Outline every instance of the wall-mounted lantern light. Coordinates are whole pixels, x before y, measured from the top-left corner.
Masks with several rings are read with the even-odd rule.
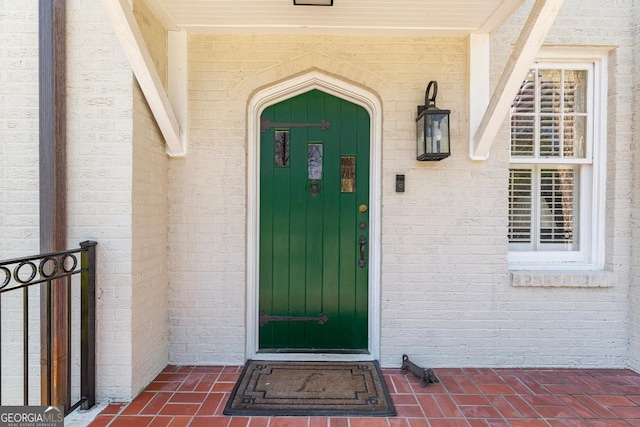
[[[436,107],[437,81],[431,81],[428,85],[425,94],[425,104],[417,107],[418,114],[416,119],[417,133],[417,160],[422,161],[438,161],[450,156],[450,144],[449,121],[450,110],[442,110]],[[433,94],[429,95],[433,88]]]
[[[321,6],[332,6],[333,4],[333,0],[293,0],[293,4],[296,5]]]

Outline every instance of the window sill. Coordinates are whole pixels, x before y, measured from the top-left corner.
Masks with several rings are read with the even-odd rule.
[[[581,271],[573,270],[567,271],[519,270],[513,270],[509,272],[510,281],[510,285],[514,287],[531,287],[572,288],[609,288],[614,286],[615,282],[615,276],[613,272],[607,270],[587,271]]]

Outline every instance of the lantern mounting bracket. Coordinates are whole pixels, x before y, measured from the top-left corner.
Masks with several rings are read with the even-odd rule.
[[[430,81],[426,89],[425,94],[425,104],[418,106],[418,115],[431,106],[436,107],[436,99],[438,88],[437,81]],[[433,87],[433,93],[431,97],[429,97],[430,92]]]

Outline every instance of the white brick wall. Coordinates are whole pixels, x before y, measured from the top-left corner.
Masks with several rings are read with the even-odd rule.
[[[69,190],[70,242],[88,239],[98,240],[98,325],[97,329],[98,400],[131,399],[148,384],[167,363],[168,318],[167,301],[168,288],[167,275],[167,179],[168,162],[163,141],[109,22],[100,3],[75,0],[67,3],[69,60],[68,76],[69,140]],[[136,3],[135,14],[162,76],[166,77],[166,35],[141,1]]]
[[[11,0],[0,0],[0,256],[0,260],[37,253],[39,249],[38,143],[38,2],[34,0],[25,0],[18,9]]]
[[[456,73],[454,69],[464,70],[466,48],[463,39],[357,38],[306,37],[296,44],[290,37],[192,36],[191,48],[191,138],[189,158],[171,164],[171,259],[177,261],[171,264],[171,360],[177,363],[241,363],[244,359],[245,260],[246,147],[245,136],[247,100],[253,91],[268,84],[316,67],[360,84],[370,85],[380,93],[386,108],[384,146],[389,156],[385,158],[394,169],[384,172],[387,186],[400,165],[409,173],[416,167],[413,138],[415,108],[424,98],[427,76],[438,79],[441,93],[440,104],[453,108],[456,119],[464,108],[464,71]],[[429,56],[433,62],[450,61],[450,66],[430,66]],[[465,126],[453,129],[455,137],[460,139]],[[454,149],[459,156],[467,149],[459,144]],[[384,64],[395,60],[393,66]]]
[[[132,396],[131,278],[132,152],[132,74],[100,3],[70,0],[67,4],[68,82],[68,220],[69,226],[68,247],[76,247],[80,241],[91,239],[98,240],[97,315],[98,400],[125,399]],[[20,8],[15,1],[0,0],[0,191],[0,259],[37,253],[39,249],[38,235],[38,2],[31,0],[20,1]]]
[[[631,273],[632,277],[629,295],[630,305],[630,341],[629,364],[635,371],[640,371],[640,222],[638,216],[640,206],[638,201],[640,196],[640,175],[636,166],[632,170],[632,196],[631,200],[632,218],[631,234],[632,238],[632,245]],[[633,78],[632,85],[634,96],[632,108],[633,126],[633,136],[627,140],[634,142],[629,149],[633,164],[637,165],[640,160],[640,147],[637,143],[640,139],[640,117],[638,113],[640,109],[640,97],[636,94],[640,93],[640,63],[637,58],[640,58],[640,8],[635,4],[631,12],[634,24],[634,31],[632,32],[634,61],[631,68]]]
[[[502,130],[487,163],[467,160],[467,40],[452,38],[308,37],[192,35],[190,49],[191,150],[189,158],[171,163],[170,208],[171,297],[170,302],[170,360],[175,363],[240,363],[244,361],[246,178],[246,105],[253,91],[314,68],[365,86],[380,96],[383,107],[382,365],[398,365],[404,352],[421,364],[437,366],[625,366],[627,361],[628,316],[627,307],[629,248],[629,164],[625,153],[631,124],[631,98],[617,88],[630,85],[631,45],[628,4],[607,5],[606,11],[596,2],[566,1],[548,44],[620,44],[612,69],[609,147],[607,249],[607,265],[616,274],[613,287],[511,287],[506,262],[508,147],[506,128]],[[419,163],[414,160],[414,115],[429,80],[439,81],[438,105],[452,110],[453,156],[439,163]],[[532,2],[527,3],[492,39],[492,73],[496,81]],[[599,25],[602,12],[614,25],[606,31],[582,31],[586,26]],[[394,174],[406,174],[406,193],[394,193]]]
[[[132,384],[132,192],[133,79],[131,71],[100,2],[79,0],[68,0],[67,4],[68,156],[68,191],[69,245],[75,245],[80,241],[90,239],[97,241],[97,391],[99,401],[120,400],[133,397]]]
[[[137,83],[134,92],[133,184],[132,259],[132,366],[133,396],[141,391],[168,363],[168,201],[168,159],[164,141],[151,112]],[[141,0],[134,3],[135,16],[158,70],[164,80],[166,65],[167,33]]]
[[[38,26],[37,1],[29,0],[24,2],[24,7],[17,9],[10,0],[0,0],[0,260],[35,254],[39,249],[38,138]],[[21,292],[3,294],[0,321],[2,328],[1,336],[3,353],[2,405],[22,404],[22,332],[23,300]],[[30,404],[38,404],[39,388],[39,337],[35,336],[30,347],[30,372],[34,374],[30,386]],[[33,314],[37,314],[39,303],[39,289],[29,291],[31,320],[30,325],[31,331],[38,331],[39,323]]]

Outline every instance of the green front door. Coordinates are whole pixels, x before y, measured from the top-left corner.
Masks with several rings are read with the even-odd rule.
[[[370,117],[362,107],[317,90],[313,90],[266,108],[261,117],[260,166],[259,345],[260,351],[326,351],[365,352],[368,347],[368,280]]]

